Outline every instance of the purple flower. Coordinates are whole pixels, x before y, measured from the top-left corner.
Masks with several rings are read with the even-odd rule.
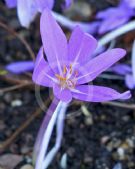
[[[36,84],[53,88],[54,95],[59,99],[65,102],[70,102],[73,98],[86,101],[99,102],[107,101],[117,99],[127,99],[131,97],[131,95],[129,91],[121,94],[111,88],[92,85],[87,84],[88,82],[92,82],[96,77],[111,66],[116,62],[122,58],[123,58],[126,53],[125,50],[119,48],[110,50],[101,54],[97,57],[93,59],[90,57],[95,50],[97,45],[97,41],[92,36],[85,33],[78,27],[75,28],[68,43],[66,37],[62,30],[57,23],[53,17],[50,10],[47,9],[42,13],[40,25],[41,30],[41,34],[43,45],[40,50],[37,57],[33,74],[33,80]],[[44,59],[44,50],[46,54],[47,60]]]
[[[135,2],[133,2],[134,0],[121,0],[121,2],[118,7],[113,7],[103,11],[99,12],[96,17],[97,19],[101,19],[101,24],[99,29],[99,33],[102,34],[114,29],[122,25],[128,21],[129,19],[135,15],[134,6],[135,8]],[[132,3],[130,2],[132,1]]]

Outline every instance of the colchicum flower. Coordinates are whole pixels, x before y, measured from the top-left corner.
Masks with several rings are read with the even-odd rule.
[[[135,16],[135,1],[133,0],[121,0],[120,5],[119,3],[118,7],[113,7],[103,11],[99,12],[96,17],[97,19],[101,19],[101,24],[98,31],[100,35],[101,34],[102,34],[112,30],[124,24],[129,20],[130,20],[131,17]]]
[[[57,23],[53,17],[49,9],[47,9],[42,13],[40,25],[42,42],[43,42],[43,46],[40,50],[37,57],[33,74],[33,80],[36,84],[44,86],[53,88],[53,90],[55,97],[64,102],[70,102],[73,98],[86,101],[97,102],[102,102],[117,99],[127,99],[131,97],[130,91],[125,92],[121,94],[111,88],[92,85],[89,85],[88,82],[92,82],[97,76],[110,67],[116,62],[122,58],[123,58],[126,53],[125,50],[118,48],[107,51],[101,54],[93,59],[91,59],[91,56],[95,50],[97,45],[97,41],[92,36],[85,33],[77,26],[74,30],[68,43],[66,37],[62,30]],[[45,50],[47,60],[44,59],[44,52]]]

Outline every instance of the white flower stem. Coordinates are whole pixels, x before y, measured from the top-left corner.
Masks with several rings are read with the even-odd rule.
[[[60,109],[63,102],[60,101],[57,106],[50,120],[48,125],[42,138],[42,140],[39,153],[37,158],[36,163],[35,169],[41,169],[42,167],[43,162],[47,151],[48,146],[51,136],[56,120]]]
[[[115,29],[115,30],[108,33],[104,36],[98,41],[98,46],[97,51],[100,50],[101,46],[102,47],[113,40],[114,39],[126,33],[135,29],[135,19],[134,21],[128,22],[128,23],[124,25],[119,28]]]
[[[58,151],[61,145],[61,143],[63,135],[64,123],[65,117],[67,106],[66,102],[65,104],[64,102],[61,106],[61,109],[58,115],[57,122],[57,132],[56,141],[54,146],[48,153],[45,158],[43,164],[43,168],[41,169],[47,169],[50,164],[52,161],[54,157]]]
[[[60,101],[56,98],[54,98],[45,115],[39,130],[36,140],[34,148],[33,159],[34,165],[36,160],[36,159],[38,156],[40,149],[44,134],[49,123],[56,108],[59,102]]]

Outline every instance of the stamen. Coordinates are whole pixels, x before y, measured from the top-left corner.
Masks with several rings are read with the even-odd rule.
[[[72,64],[70,64],[70,73],[71,75],[73,70],[72,69]]]
[[[66,74],[67,72],[67,67],[65,65],[63,69],[63,74]]]
[[[63,77],[57,74],[54,75],[61,81],[66,81],[67,80],[66,77]]]
[[[71,83],[67,84],[70,86],[68,87],[75,88],[76,83],[71,80],[67,80]]]
[[[72,64],[71,63],[68,69],[65,65],[63,68],[63,75],[55,74],[55,77],[58,79],[59,83],[60,87],[61,85],[61,89],[62,89],[66,88],[71,89],[75,88],[77,80],[77,78],[76,78],[78,75],[78,71],[75,71],[73,72]],[[70,77],[69,78],[67,72],[70,73]],[[74,76],[71,76],[72,75]]]
[[[77,72],[76,70],[74,74],[76,78],[77,77],[79,73],[78,74],[78,70]]]

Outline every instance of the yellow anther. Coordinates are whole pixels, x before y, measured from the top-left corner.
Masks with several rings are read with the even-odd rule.
[[[66,88],[70,89],[75,88],[77,81],[76,77],[78,76],[78,71],[73,71],[73,67],[71,63],[69,67],[63,66],[63,74],[62,75],[58,74],[55,74],[55,76],[58,80],[59,84],[62,88]],[[70,77],[69,75],[70,72]]]
[[[66,74],[67,72],[67,67],[65,65],[63,69],[63,74]]]
[[[63,77],[57,74],[54,75],[58,78],[58,80],[62,81],[66,81],[67,80],[66,77]]]
[[[72,69],[72,64],[70,64],[70,73],[71,75],[73,70]]]

